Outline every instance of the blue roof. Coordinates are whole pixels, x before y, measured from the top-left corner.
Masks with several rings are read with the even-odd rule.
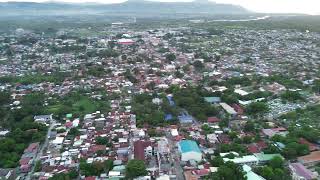
[[[179,116],[178,117],[178,118],[181,124],[182,123],[193,123],[193,117],[186,112],[181,112]]]
[[[169,102],[170,106],[175,106],[175,103],[172,96],[170,95],[168,95],[167,98]]]
[[[173,119],[173,115],[171,114],[165,114],[165,120],[168,121]]]
[[[201,152],[196,142],[191,140],[183,140],[179,142],[179,145],[181,153],[192,152],[197,152],[201,153]]]
[[[204,100],[209,103],[217,103],[221,102],[221,98],[219,97],[204,97]]]

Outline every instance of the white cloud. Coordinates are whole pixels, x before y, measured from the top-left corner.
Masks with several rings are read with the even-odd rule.
[[[220,3],[228,3],[237,4],[254,11],[260,12],[281,13],[299,13],[316,14],[320,14],[320,1],[318,0],[214,0],[215,2]]]

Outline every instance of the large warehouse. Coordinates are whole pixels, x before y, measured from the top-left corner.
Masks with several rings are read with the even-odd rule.
[[[193,160],[198,162],[202,160],[202,154],[196,142],[191,140],[183,140],[179,142],[178,147],[179,145],[179,150],[181,154],[181,161],[188,161]]]

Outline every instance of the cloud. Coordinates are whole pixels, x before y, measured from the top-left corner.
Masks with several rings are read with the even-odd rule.
[[[248,9],[259,12],[280,13],[297,13],[316,14],[320,14],[320,1],[318,0],[214,0],[215,2],[220,3],[230,3],[240,5]]]

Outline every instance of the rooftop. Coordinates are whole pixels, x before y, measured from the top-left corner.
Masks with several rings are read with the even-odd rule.
[[[316,179],[316,177],[314,173],[313,173],[300,163],[292,163],[290,164],[289,165],[290,169],[295,172],[295,173],[301,177],[305,178],[307,180]]]
[[[276,156],[283,158],[281,159],[285,159],[279,154],[270,154],[258,153],[253,154],[256,156],[259,161],[268,161],[274,158],[274,157],[278,157]]]
[[[320,161],[320,151],[315,151],[313,152],[312,152],[308,155],[298,157],[298,160],[303,163],[310,163]]]
[[[202,153],[201,152],[199,148],[198,145],[195,141],[189,140],[183,140],[179,142],[179,145],[181,153],[194,152]]]

